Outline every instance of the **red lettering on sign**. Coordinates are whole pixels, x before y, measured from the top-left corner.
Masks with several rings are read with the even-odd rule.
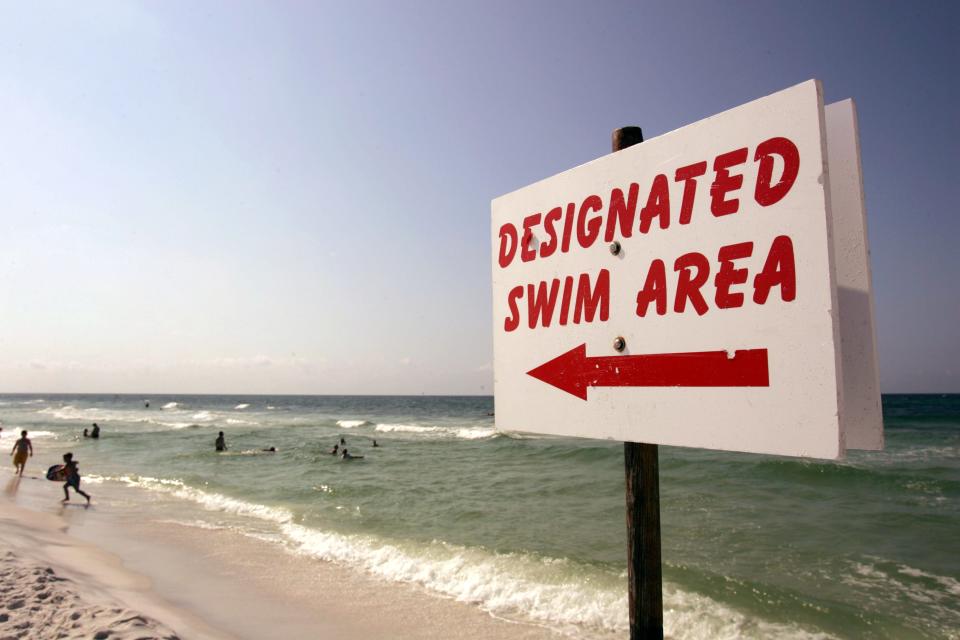
[[[730,175],[729,169],[745,163],[748,157],[748,149],[746,147],[719,155],[715,158],[714,163],[715,178],[710,190],[711,196],[711,213],[717,217],[737,213],[740,201],[736,198],[726,199],[726,195],[730,192],[739,189],[743,184],[743,174]]]
[[[514,287],[508,292],[507,301],[509,316],[504,319],[504,331],[511,332],[519,328],[524,309],[527,314],[527,326],[531,329],[550,326],[554,321],[563,326],[571,322],[571,306],[573,306],[572,322],[576,324],[608,320],[610,299],[610,272],[604,268],[597,273],[595,283],[591,283],[591,274],[583,273],[578,276],[564,276],[562,280],[558,278]],[[527,298],[525,306],[518,302],[525,294]],[[559,313],[556,314],[558,298],[560,302]]]
[[[754,160],[760,162],[755,190],[755,201],[762,206],[769,206],[778,202],[787,194],[793,185],[798,175],[800,161],[798,149],[792,141],[783,137],[775,137],[761,143],[755,151]],[[784,169],[779,181],[776,185],[771,185],[774,165],[773,155],[779,155],[784,163]]]
[[[531,262],[536,256],[536,250],[532,248],[533,238],[532,227],[536,226],[540,222],[541,216],[540,212],[525,217],[523,221],[523,242],[520,250],[521,260],[524,262]]]
[[[715,278],[714,283],[716,289],[715,296],[715,301],[718,308],[734,308],[743,306],[744,294],[739,292],[731,293],[729,288],[733,285],[746,283],[748,277],[746,268],[737,269],[733,267],[733,260],[751,257],[753,246],[752,241],[737,244],[725,246],[719,250],[718,257],[720,268]]]
[[[638,292],[636,314],[641,317],[645,316],[650,302],[655,302],[657,314],[663,316],[666,312],[666,302],[667,298],[665,266],[662,260],[656,259],[651,264],[642,290]]]
[[[646,205],[641,211],[639,228],[640,232],[645,234],[649,231],[653,218],[659,218],[659,229],[666,229],[669,225],[670,215],[669,186],[666,175],[660,174],[653,179]]]
[[[683,314],[688,298],[698,315],[702,316],[708,311],[708,307],[699,289],[707,282],[710,270],[707,258],[701,254],[694,251],[681,256],[674,262],[674,270],[680,273],[674,303],[674,312]],[[691,275],[693,269],[697,269],[695,275]]]
[[[563,211],[561,207],[555,207],[546,214],[544,222],[545,230],[549,238],[549,242],[541,243],[540,248],[540,257],[545,258],[550,256],[556,251],[558,244],[558,238],[554,223],[561,219]]]
[[[510,223],[506,223],[501,226],[499,234],[500,244],[499,258],[498,262],[501,268],[506,268],[511,263],[517,248],[517,231],[514,225]]]
[[[565,278],[562,296],[559,323],[560,325],[565,326],[568,321],[570,305],[573,288],[573,276],[566,276]]]
[[[575,210],[576,210],[575,204],[571,202],[567,204],[566,213],[563,232],[561,249],[562,253],[567,253],[570,247]]]
[[[786,302],[794,301],[796,294],[796,282],[794,252],[791,239],[787,236],[779,236],[774,239],[763,268],[760,273],[755,276],[753,301],[758,304],[764,304],[768,297],[770,290],[773,286],[780,286],[781,292],[781,299]]]
[[[602,216],[597,215],[587,219],[589,213],[600,211],[603,205],[602,199],[598,196],[592,195],[586,198],[581,205],[577,221],[577,240],[581,247],[588,248],[592,245],[598,236],[602,222]]]
[[[584,322],[592,322],[599,306],[599,317],[601,321],[606,321],[609,316],[609,270],[601,269],[597,277],[596,286],[590,292],[590,279],[589,274],[584,273],[580,275],[573,320],[575,324],[579,324],[582,317]]]
[[[605,242],[610,242],[614,240],[617,224],[619,222],[621,236],[625,238],[631,237],[635,218],[639,187],[638,183],[631,183],[628,194],[628,198],[625,204],[623,191],[618,188],[613,189],[611,193],[604,238]]]
[[[541,281],[535,290],[533,284],[527,284],[528,320],[528,325],[530,329],[536,328],[538,319],[543,327],[549,327],[551,322],[559,288],[559,280],[555,278],[551,281],[548,294],[547,282]]]
[[[684,181],[684,186],[681,207],[679,217],[679,224],[686,225],[691,221],[693,204],[695,199],[697,184],[696,178],[704,175],[707,169],[707,162],[703,161],[677,169],[675,173],[675,182]]]
[[[523,286],[518,285],[509,292],[507,300],[511,315],[504,320],[504,331],[511,332],[518,328],[520,323],[520,316],[517,301],[523,294]]]

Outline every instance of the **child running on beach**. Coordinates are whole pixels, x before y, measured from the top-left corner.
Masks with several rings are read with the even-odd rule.
[[[68,487],[73,487],[75,491],[86,498],[88,505],[92,497],[79,488],[80,482],[80,476],[77,462],[73,460],[73,453],[66,453],[63,456],[66,481],[63,488],[65,495],[64,503],[70,500],[68,491]]]
[[[11,452],[17,475],[22,476],[28,456],[32,457],[33,453],[31,441],[27,437],[28,432],[24,429],[21,433],[21,438],[15,442]]]

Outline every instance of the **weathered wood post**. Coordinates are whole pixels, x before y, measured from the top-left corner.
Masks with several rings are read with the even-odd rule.
[[[658,447],[654,444],[624,442],[626,496],[628,595],[631,640],[663,640],[662,578],[660,528]],[[612,150],[616,152],[644,141],[641,127],[630,126],[614,130],[612,137]]]

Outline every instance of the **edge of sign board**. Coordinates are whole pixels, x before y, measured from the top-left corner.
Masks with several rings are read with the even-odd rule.
[[[825,123],[833,218],[833,226],[841,341],[843,404],[842,427],[848,449],[883,450],[884,443],[875,324],[874,303],[856,108],[851,98],[825,106]]]
[[[831,300],[831,321],[833,338],[834,370],[837,409],[836,420],[838,442],[835,455],[822,458],[839,460],[845,457],[847,446],[843,426],[845,410],[843,388],[843,360],[841,350],[842,341],[841,337],[840,316],[837,276],[835,225],[834,221],[835,217],[831,186],[832,182],[829,169],[827,123],[822,84],[819,80],[813,80],[816,85],[820,124],[821,152],[823,184],[829,269],[829,285]]]

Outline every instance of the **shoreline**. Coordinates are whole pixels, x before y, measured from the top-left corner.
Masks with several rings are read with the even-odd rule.
[[[19,483],[5,472],[1,477],[6,489],[0,497],[0,541],[33,567],[50,567],[56,575],[69,579],[84,604],[120,608],[151,618],[157,629],[170,628],[183,639],[218,640],[273,638],[342,638],[348,640],[376,637],[434,640],[447,639],[454,628],[458,637],[469,639],[545,640],[564,637],[558,631],[497,618],[472,605],[439,596],[412,585],[387,583],[339,564],[300,557],[253,537],[223,528],[198,528],[174,522],[145,518],[131,493],[126,511],[96,504],[102,485],[94,485],[93,507],[59,505],[59,485],[26,476]],[[0,595],[0,609],[5,608],[6,595]]]

